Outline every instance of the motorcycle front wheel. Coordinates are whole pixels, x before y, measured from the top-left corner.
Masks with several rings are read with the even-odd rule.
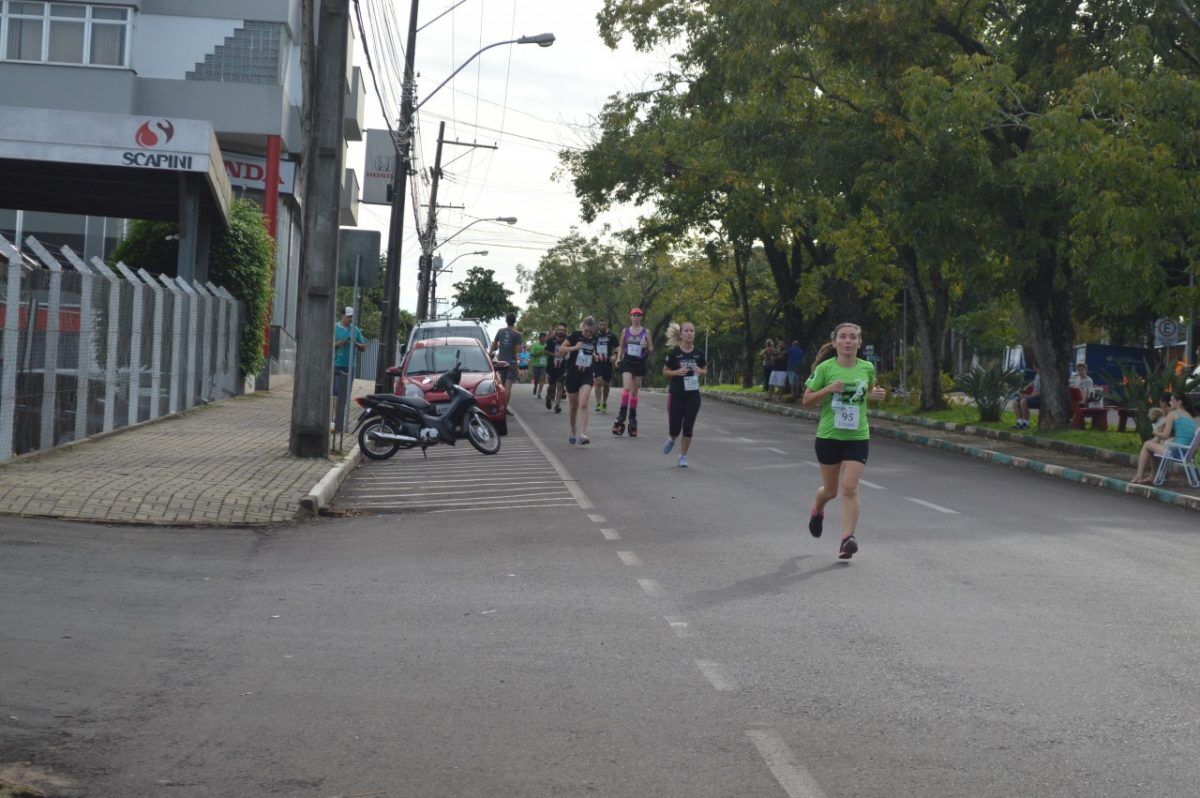
[[[399,434],[398,430],[384,418],[378,417],[366,421],[358,431],[358,440],[360,449],[366,458],[374,460],[384,460],[393,456],[400,447],[397,443],[382,441],[374,439],[374,433]]]
[[[498,453],[501,447],[501,439],[494,425],[484,416],[474,412],[468,418],[466,424],[467,436],[472,446],[482,454],[491,455]]]

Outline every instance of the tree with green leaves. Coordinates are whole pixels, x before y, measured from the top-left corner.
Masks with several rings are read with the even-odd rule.
[[[471,267],[463,281],[454,284],[456,305],[460,308],[462,315],[467,318],[476,318],[486,323],[517,310],[511,299],[512,292],[494,278],[494,270],[479,267]]]

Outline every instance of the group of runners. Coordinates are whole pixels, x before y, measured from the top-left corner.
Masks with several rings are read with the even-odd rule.
[[[590,445],[588,427],[593,394],[596,413],[606,413],[614,376],[619,375],[622,389],[617,417],[611,431],[617,437],[627,432],[631,438],[638,435],[637,403],[639,391],[653,347],[649,332],[642,324],[643,312],[635,307],[630,313],[630,324],[622,329],[619,336],[611,331],[607,319],[585,318],[578,329],[568,334],[566,323],[560,323],[539,341],[534,352],[533,392],[535,397],[542,397],[542,376],[546,381],[544,397],[546,409],[561,412],[563,399],[567,399],[569,422],[569,444]],[[545,358],[544,368],[538,361]]]
[[[808,528],[814,539],[823,535],[826,506],[840,495],[842,500],[842,528],[837,557],[847,561],[859,550],[855,535],[859,514],[859,485],[868,458],[870,434],[866,410],[867,400],[881,401],[887,394],[878,384],[874,364],[857,356],[862,344],[861,328],[854,323],[839,324],[816,355],[812,372],[804,383],[803,406],[821,408],[815,446],[822,479],[811,506]],[[588,445],[589,407],[594,394],[596,413],[605,413],[613,375],[619,375],[621,388],[619,411],[611,429],[614,436],[638,437],[638,393],[654,348],[639,308],[630,311],[630,325],[613,334],[606,319],[585,318],[578,330],[568,333],[566,323],[560,323],[539,342],[545,349],[533,353],[545,355],[545,409],[560,412],[563,397],[568,401],[569,444]],[[666,337],[668,350],[661,373],[668,378],[668,437],[662,445],[663,454],[669,454],[679,445],[678,467],[686,468],[701,403],[700,380],[707,372],[705,353],[695,347],[695,325],[687,322],[669,324]],[[543,397],[536,360],[534,362],[534,396]]]

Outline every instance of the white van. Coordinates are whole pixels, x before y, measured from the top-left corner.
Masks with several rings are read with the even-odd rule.
[[[491,339],[482,321],[475,319],[439,319],[419,322],[412,328],[406,349],[410,349],[415,342],[432,338],[455,337],[463,337],[474,338],[480,342],[485,352],[490,350]]]

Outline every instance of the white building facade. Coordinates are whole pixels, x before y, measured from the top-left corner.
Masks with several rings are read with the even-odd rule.
[[[276,239],[275,301],[271,325],[271,371],[286,374],[293,368],[299,276],[301,131],[300,0],[137,0],[125,3],[30,0],[0,0],[0,126],[10,140],[0,140],[0,234],[15,242],[31,234],[48,246],[68,245],[86,258],[108,256],[123,236],[128,218],[178,219],[189,253],[197,280],[206,279],[208,223],[220,223],[221,190],[252,198],[262,205]],[[87,125],[88,113],[128,117],[131,134],[127,163],[69,167],[36,147],[45,127],[2,124],[24,109],[59,110],[63,125]],[[181,163],[152,153],[176,128],[175,119],[210,122],[228,178],[228,189],[180,176],[178,193],[163,170],[172,171]],[[347,68],[344,141],[362,140],[365,93],[360,71]],[[358,179],[348,168],[343,188],[341,224],[353,227],[357,221]],[[127,181],[142,198],[104,194],[103,185]],[[144,199],[157,193],[160,200],[149,207]],[[195,241],[184,234],[195,227]]]

